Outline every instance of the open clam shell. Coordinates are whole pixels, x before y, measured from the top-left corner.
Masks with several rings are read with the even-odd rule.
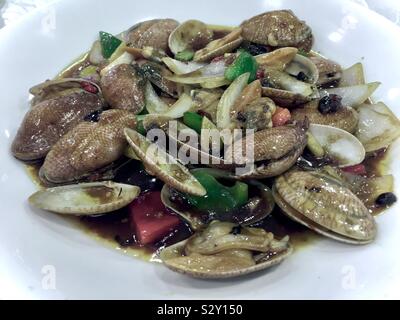
[[[208,61],[214,58],[222,55],[226,53],[231,52],[238,47],[239,47],[243,40],[241,36],[241,28],[236,28],[228,34],[222,38],[210,42],[206,47],[195,52],[193,60],[196,62],[203,62]]]
[[[305,81],[309,83],[314,84],[318,83],[320,73],[317,67],[312,60],[302,55],[298,54],[296,54],[292,61],[288,64],[285,70],[288,73],[293,76],[298,77],[301,72],[305,75],[306,79]]]
[[[110,181],[104,182],[86,183],[49,188],[38,191],[29,197],[29,202],[32,206],[49,211],[64,214],[81,216],[103,214],[117,210],[127,205],[140,194],[140,188],[136,186],[117,183]]]
[[[188,239],[166,248],[162,249],[159,255],[166,267],[176,272],[197,278],[210,279],[217,279],[237,277],[266,269],[280,263],[292,253],[292,248],[288,241],[288,237],[278,240],[274,239],[272,234],[260,229],[251,228],[244,231],[250,235],[248,237],[244,235],[245,241],[245,247],[252,247],[252,241],[257,238],[256,242],[264,238],[262,248],[254,251],[243,249],[243,243],[241,243],[242,235],[224,235],[224,231],[220,230],[221,233],[215,233],[205,241],[201,241],[202,233],[206,232],[209,227],[204,231],[198,232]],[[226,227],[231,229],[234,224],[216,222],[210,226],[217,226]],[[209,251],[205,254],[197,253],[198,249],[202,252],[205,250],[208,244],[217,249]],[[214,239],[222,234],[222,238],[218,239]],[[223,249],[223,247],[230,248],[232,249]],[[256,247],[260,247],[259,243]]]
[[[342,242],[353,244],[365,244],[374,240],[377,231],[376,224],[372,215],[359,198],[337,180],[317,172],[292,170],[276,178],[273,188],[273,193],[275,200],[278,205],[286,215],[295,221],[323,235]]]
[[[156,176],[170,186],[180,191],[194,195],[203,196],[206,194],[206,190],[189,171],[186,167],[181,164],[174,158],[155,144],[150,142],[147,138],[143,136],[134,130],[127,128],[124,130],[127,141],[135,153],[141,160],[144,164],[147,171]]]
[[[177,54],[183,51],[188,50],[194,51],[200,49],[204,47],[212,40],[213,36],[213,32],[209,29],[207,25],[200,21],[196,20],[188,20],[179,25],[169,36],[168,42],[169,48],[172,53]]]
[[[309,131],[322,147],[325,151],[326,155],[335,160],[339,167],[344,167],[356,165],[362,162],[365,157],[365,150],[361,142],[356,137],[344,130],[330,126],[315,124],[310,124]]]
[[[264,67],[268,67],[277,69],[283,71],[290,63],[296,56],[298,49],[293,47],[283,47],[267,53],[254,56],[259,66]]]

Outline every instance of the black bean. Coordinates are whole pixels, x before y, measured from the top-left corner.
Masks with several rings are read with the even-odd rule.
[[[242,229],[241,225],[239,225],[234,227],[233,227],[230,233],[234,235],[237,235],[241,233],[241,229]]]
[[[264,78],[262,79],[261,80],[261,86],[264,87],[268,87],[273,88],[273,86],[268,79],[269,78]]]
[[[334,94],[330,94],[326,96],[325,96],[319,101],[318,110],[323,114],[334,113],[338,111],[342,106],[341,99],[343,98],[338,95]]]
[[[396,202],[397,200],[397,198],[394,193],[390,192],[385,192],[387,193],[383,193],[377,197],[376,201],[375,201],[378,206],[389,206]]]
[[[301,71],[301,72],[298,73],[296,77],[297,79],[297,80],[301,81],[306,82],[310,79],[309,78],[305,73]]]
[[[98,110],[96,111],[95,111],[89,114],[84,117],[84,121],[89,122],[98,122],[100,118],[100,116],[103,111],[104,110]]]
[[[254,56],[262,54],[269,52],[268,47],[261,45],[245,41],[246,42],[243,42],[239,49],[243,49],[250,53],[250,54]]]

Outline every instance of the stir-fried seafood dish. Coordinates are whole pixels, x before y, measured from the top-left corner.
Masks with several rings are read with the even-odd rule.
[[[102,31],[89,50],[55,77],[31,88],[31,104],[11,146],[13,155],[36,170],[42,188],[28,199],[32,206],[62,215],[77,216],[79,221],[99,234],[107,234],[117,246],[151,252],[157,260],[173,271],[199,278],[226,278],[252,273],[277,264],[288,258],[296,247],[291,230],[323,236],[351,245],[363,245],[373,242],[377,235],[376,215],[397,201],[393,191],[393,176],[377,169],[388,148],[400,135],[400,121],[383,102],[374,102],[370,97],[381,83],[365,81],[362,63],[358,63],[346,68],[314,51],[312,29],[289,9],[263,13],[244,21],[237,27],[212,25],[196,20],[181,22],[171,19],[158,19],[141,22],[116,36]]]

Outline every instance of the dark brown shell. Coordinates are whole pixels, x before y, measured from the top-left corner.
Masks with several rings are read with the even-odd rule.
[[[145,105],[144,86],[145,82],[141,76],[137,72],[133,66],[126,64],[121,64],[114,67],[101,77],[101,86],[105,100],[114,109],[122,109],[131,111],[136,114],[141,112]]]
[[[284,90],[267,87],[263,87],[262,90],[262,95],[271,99],[279,106],[288,108],[290,109],[300,105],[308,102],[312,99],[310,97],[306,97],[300,94]]]
[[[46,156],[50,149],[62,136],[79,123],[89,114],[103,108],[103,102],[99,95],[90,93],[83,90],[78,90],[68,94],[59,96],[52,99],[47,99],[33,106],[25,116],[14,140],[11,148],[14,156],[19,159],[26,161],[37,160]]]
[[[46,180],[53,183],[62,183],[79,180],[95,171],[105,167],[120,158],[127,144],[123,131],[125,127],[134,128],[136,124],[136,116],[127,110],[108,110],[101,114],[99,122],[85,122],[81,123],[71,130],[56,143],[48,154],[41,169],[41,176]]]
[[[168,51],[168,38],[171,33],[179,24],[176,20],[170,19],[155,19],[142,22],[129,30],[127,35],[129,44],[137,48],[142,48],[147,46],[164,51]]]
[[[323,114],[319,112],[318,107],[319,100],[315,100],[306,104],[301,108],[291,109],[292,120],[303,121],[307,117],[310,122],[316,124],[328,125],[334,127],[353,133],[356,129],[358,122],[358,113],[354,109],[350,107],[344,106],[334,113]]]
[[[300,47],[308,49],[310,47],[309,43],[312,36],[312,32],[309,26],[306,25],[305,22],[298,19],[291,10],[278,10],[264,13],[245,21],[241,24],[242,30],[242,37],[246,40],[256,43],[275,47],[280,46],[285,46]]]

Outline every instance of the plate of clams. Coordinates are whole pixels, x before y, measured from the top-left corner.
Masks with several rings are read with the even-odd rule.
[[[399,29],[384,18],[352,1],[303,1],[301,7],[296,1],[252,1],[252,5],[225,1],[207,2],[199,9],[194,1],[180,1],[143,3],[119,1],[98,6],[89,0],[76,12],[77,1],[58,1],[45,12],[38,12],[0,32],[0,80],[4,93],[3,116],[0,120],[2,161],[0,176],[3,222],[0,226],[0,294],[5,297],[46,298],[104,298],[231,299],[397,298],[400,259],[393,253],[400,238],[397,198],[400,169],[398,164],[400,128],[399,114],[400,82],[396,76]],[[71,15],[85,20],[85,27],[72,24]],[[54,25],[45,23],[53,13]],[[30,38],[25,37],[28,29],[35,30]],[[228,7],[230,15],[220,15]]]

